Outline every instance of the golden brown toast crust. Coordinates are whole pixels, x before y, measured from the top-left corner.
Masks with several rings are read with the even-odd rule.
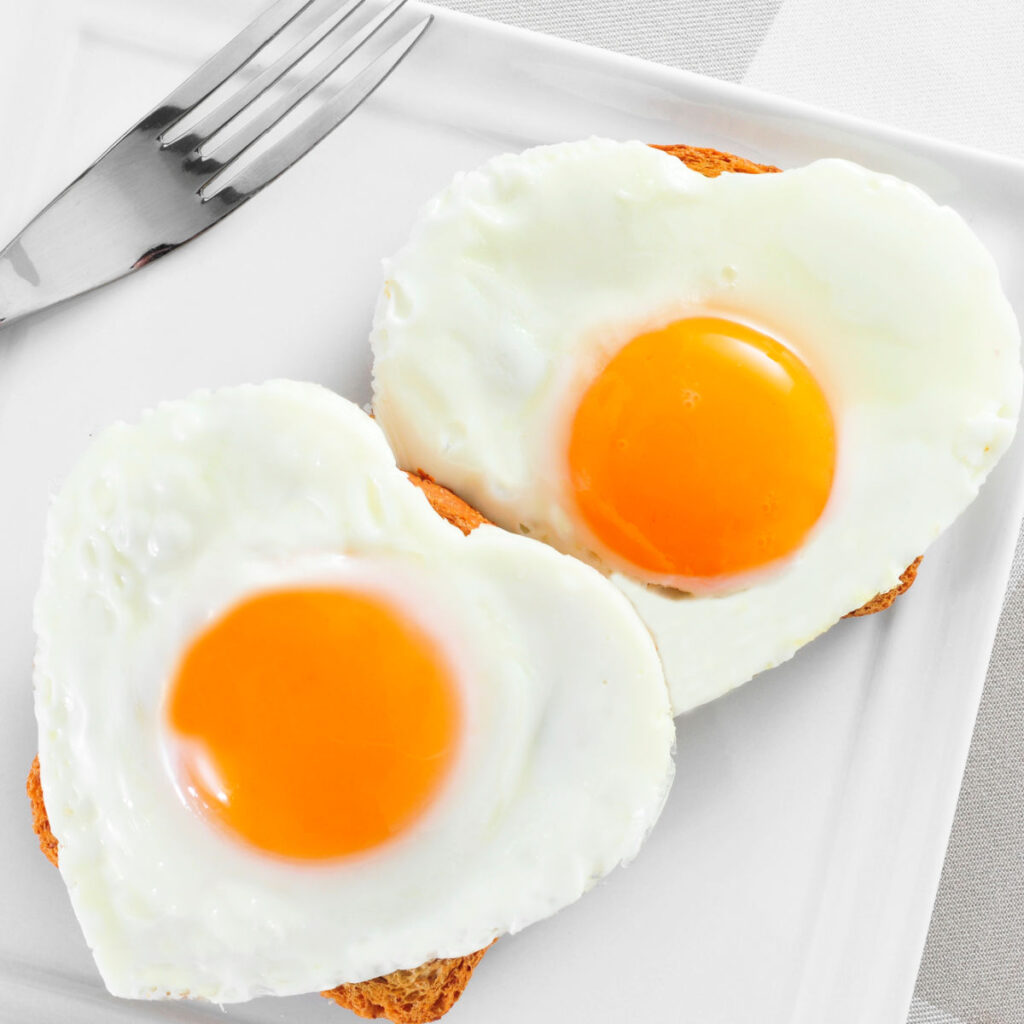
[[[414,969],[397,971],[385,976],[355,984],[343,985],[320,994],[365,1018],[385,1017],[398,1024],[424,1024],[438,1020],[449,1011],[462,994],[475,968],[485,953],[486,948],[467,956],[433,960]]]
[[[431,960],[417,968],[398,971],[366,981],[339,986],[321,993],[325,997],[363,1017],[370,1018],[386,1017],[398,1024],[424,1024],[440,1019],[461,996],[474,970],[485,953],[487,948],[462,957]],[[50,828],[42,792],[38,756],[32,763],[26,786],[32,810],[34,830],[39,840],[40,849],[56,868],[58,864],[58,844]]]
[[[33,829],[38,839],[41,851],[54,866],[58,866],[58,846],[57,841],[51,830],[49,821],[43,797],[38,756],[33,760],[26,784],[26,788],[31,806],[33,821]]]
[[[758,164],[738,156],[713,149],[679,145],[655,145],[651,147],[676,157],[692,169],[708,177],[716,177],[725,172],[754,174],[778,172],[782,169],[771,165]]]
[[[423,491],[434,509],[440,516],[467,535],[478,526],[490,522],[476,510],[450,491],[435,482],[431,476],[420,469],[415,473],[407,473],[408,478]]]
[[[844,618],[864,616],[885,610],[902,594],[908,590],[916,578],[918,569],[922,560],[920,555],[901,575],[898,585],[889,591],[878,594],[861,607],[847,614]]]

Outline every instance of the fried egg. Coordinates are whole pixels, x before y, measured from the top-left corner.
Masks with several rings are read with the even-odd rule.
[[[704,176],[645,144],[594,139],[502,156],[458,178],[423,210],[406,245],[389,264],[373,327],[374,410],[402,466],[423,469],[506,529],[528,534],[603,570],[631,600],[656,638],[677,713],[710,700],[788,657],[848,612],[896,584],[901,573],[969,503],[1015,433],[1021,390],[1018,329],[991,257],[961,218],[904,181],[834,158],[778,174]]]
[[[396,464],[379,428],[359,408],[318,386],[281,381],[208,393],[161,406],[134,425],[114,425],[96,438],[53,502],[36,609],[35,695],[41,776],[64,882],[103,979],[113,994],[132,998],[191,997],[226,1002],[315,991],[479,949],[571,903],[616,865],[633,857],[662,807],[671,778],[674,735],[669,699],[653,641],[626,599],[595,570],[537,543],[485,525],[468,537],[441,519]]]

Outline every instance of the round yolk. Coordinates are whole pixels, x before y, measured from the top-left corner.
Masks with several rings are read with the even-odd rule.
[[[454,759],[461,715],[452,674],[431,639],[382,600],[353,590],[312,589],[268,592],[242,602],[199,636],[187,651],[168,696],[167,714],[179,748],[182,785],[193,805],[252,846],[280,856],[310,859],[332,858],[365,850],[393,838],[411,825],[438,792]]]
[[[571,484],[581,516],[593,535],[615,558],[646,574],[690,581],[696,585],[755,570],[796,550],[824,510],[832,483],[836,458],[833,420],[824,394],[806,366],[785,346],[747,326],[719,318],[691,318],[636,337],[619,350],[585,392],[573,419],[568,455]]]

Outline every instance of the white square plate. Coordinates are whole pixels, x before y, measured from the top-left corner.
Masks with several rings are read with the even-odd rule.
[[[500,151],[591,135],[709,145],[786,167],[836,154],[909,179],[960,210],[994,252],[1018,314],[1024,311],[1024,176],[1021,165],[851,120],[680,72],[439,11],[436,24],[407,62],[359,114],[255,202],[159,267],[12,329],[0,341],[0,477],[2,481],[0,699],[0,841],[0,1016],[10,1021],[342,1021],[343,1012],[313,995],[230,1007],[120,1002],[106,996],[56,874],[40,856],[30,829],[22,782],[36,747],[31,700],[32,608],[48,496],[99,426],[197,388],[281,376],[318,380],[359,401],[368,398],[369,354],[366,339],[383,256],[397,249],[418,206],[455,173]],[[842,623],[781,668],[679,722],[678,779],[662,822],[637,861],[566,912],[494,947],[450,1017],[451,1023],[668,1020],[713,1024],[903,1024],[928,922],[1024,499],[1021,444],[1016,444],[965,517],[928,553],[917,586],[886,615]],[[34,0],[2,0],[0,238],[10,237],[42,203],[254,13],[261,0]]]

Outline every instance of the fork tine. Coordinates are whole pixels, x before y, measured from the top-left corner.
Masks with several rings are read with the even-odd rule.
[[[326,10],[319,12],[320,20],[310,32],[270,66],[227,98],[188,130],[186,137],[192,146],[197,146],[222,129],[255,99],[279,81],[317,45],[367,1],[365,0],[329,0]]]
[[[210,189],[229,167],[225,168],[206,184],[200,192],[204,202],[230,193],[231,198],[248,199],[274,180],[315,146],[352,113],[381,85],[409,52],[433,21],[433,16],[429,15],[404,34],[351,80],[340,93],[309,116],[283,139],[257,158],[220,192]]]
[[[218,143],[215,138],[210,149],[203,147],[203,159],[211,159],[222,167],[235,160],[268,132],[287,114],[331,75],[397,13],[407,0],[393,0],[378,12],[370,21],[350,37],[344,40],[338,48],[319,64],[305,77],[235,134]],[[340,23],[321,41],[326,41],[343,29]],[[319,42],[307,48],[310,53]]]
[[[153,127],[166,131],[260,52],[303,12],[319,0],[279,0],[266,10],[221,49],[210,58],[175,90],[167,96],[140,122],[140,126]]]

